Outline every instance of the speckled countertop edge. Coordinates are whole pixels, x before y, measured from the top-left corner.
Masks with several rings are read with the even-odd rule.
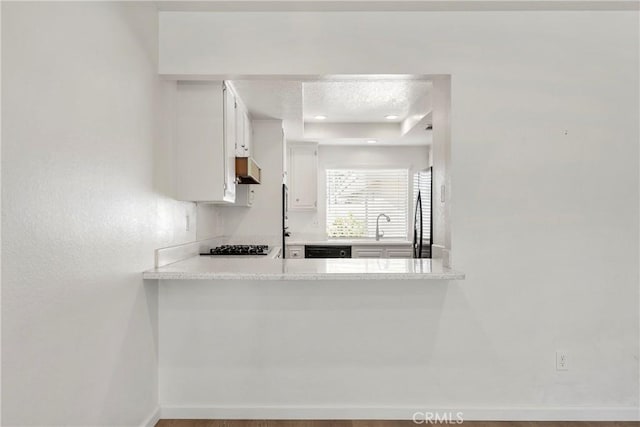
[[[371,280],[465,280],[465,274],[456,272],[446,273],[396,273],[392,274],[372,273],[355,273],[351,274],[339,273],[325,273],[303,274],[288,273],[282,274],[260,274],[220,273],[186,273],[164,272],[145,272],[142,277],[146,280],[251,280],[274,281],[293,281],[336,280],[358,280],[362,281]]]

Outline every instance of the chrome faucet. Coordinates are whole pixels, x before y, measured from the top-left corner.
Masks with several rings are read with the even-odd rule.
[[[378,215],[376,222],[376,241],[378,241],[384,236],[384,232],[379,230],[379,221],[380,217],[385,217],[387,222],[391,222],[390,217],[383,213],[382,213]]]

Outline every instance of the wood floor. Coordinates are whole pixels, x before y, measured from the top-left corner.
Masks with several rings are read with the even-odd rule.
[[[155,427],[396,427],[425,426],[430,424],[416,424],[411,421],[370,421],[366,420],[352,421],[339,420],[329,421],[289,420],[284,421],[270,420],[160,420]],[[471,421],[460,424],[465,427],[640,427],[640,422],[530,422],[514,422]],[[444,426],[457,424],[437,424],[432,424]]]

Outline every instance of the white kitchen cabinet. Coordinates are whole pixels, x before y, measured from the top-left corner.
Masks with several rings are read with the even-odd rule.
[[[236,99],[235,114],[235,137],[234,148],[236,157],[244,157],[244,150],[241,146],[242,142],[244,138],[244,117],[241,106]]]
[[[382,244],[380,245],[352,246],[352,258],[412,258],[412,249],[411,245],[401,246],[396,245],[390,246],[385,246]]]
[[[237,108],[236,99],[236,95],[227,84],[223,82],[223,97],[225,101],[224,115],[225,119],[224,157],[225,161],[225,201],[231,202],[235,201],[236,182],[235,159],[235,147],[237,135],[235,130],[236,126],[236,116],[235,109]]]
[[[288,188],[289,184],[288,174],[289,164],[289,151],[287,142],[284,133],[284,129],[282,132],[283,149],[282,152],[282,162],[283,166],[282,181]]]
[[[382,258],[384,254],[384,248],[360,247],[352,247],[352,258]]]
[[[236,178],[235,173],[235,96],[222,81],[186,81],[177,83],[176,97],[175,136],[173,143],[174,190],[176,200],[217,203],[233,203],[235,199]]]
[[[289,211],[312,211],[317,209],[317,176],[318,172],[317,163],[317,144],[309,143],[303,144],[291,144],[289,147],[288,176],[289,198]]]
[[[413,256],[413,252],[412,248],[401,249],[399,248],[387,248],[386,251],[386,258],[412,258]]]
[[[235,206],[246,207],[252,207],[255,197],[255,189],[253,185],[243,184],[241,185],[237,185],[236,190],[236,197]]]
[[[244,151],[244,157],[251,157],[252,155],[253,128],[248,111],[245,106],[244,111],[244,128],[243,143],[241,146]]]
[[[304,254],[304,246],[295,245],[288,245],[287,247],[286,258],[295,259],[301,259],[305,257]]]
[[[247,108],[240,98],[236,96],[236,134],[235,151],[237,157],[251,157],[251,145],[253,132],[248,110]]]
[[[391,244],[379,243],[369,243],[358,245],[350,245],[346,243],[340,243],[342,245],[351,246],[351,257],[354,258],[413,258],[412,244],[408,243],[399,244],[395,243]],[[287,244],[286,252],[287,258],[305,258],[305,245],[296,243],[292,244]],[[326,246],[332,246],[339,243],[338,242],[325,243]],[[311,242],[308,244],[319,245],[323,245],[323,242]]]

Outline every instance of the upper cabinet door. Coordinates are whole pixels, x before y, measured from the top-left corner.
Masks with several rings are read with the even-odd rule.
[[[317,209],[317,144],[295,144],[290,146],[289,151],[289,169],[288,173],[289,199],[289,210],[308,211]]]
[[[235,191],[235,161],[233,149],[229,150],[227,145],[235,140],[235,118],[229,115],[227,110],[231,107],[233,112],[233,100],[226,96],[226,92],[223,81],[180,82],[176,85],[176,102],[175,131],[173,143],[174,196],[177,200],[217,203],[233,202]]]
[[[245,157],[249,157],[252,155],[251,152],[252,143],[253,135],[253,129],[249,115],[248,110],[245,109],[244,124],[244,141],[243,148]]]
[[[243,148],[245,136],[245,117],[242,103],[239,98],[236,97],[235,121],[236,130],[235,149],[235,156],[240,157],[244,157],[244,150]]]
[[[236,183],[235,160],[236,154],[235,149],[237,142],[237,105],[236,96],[229,86],[225,84],[224,97],[224,151],[223,155],[224,163],[224,201],[235,203],[235,187]]]
[[[236,111],[236,144],[235,151],[237,157],[250,157],[251,132],[251,124],[246,106],[239,97],[236,97],[237,110]]]

